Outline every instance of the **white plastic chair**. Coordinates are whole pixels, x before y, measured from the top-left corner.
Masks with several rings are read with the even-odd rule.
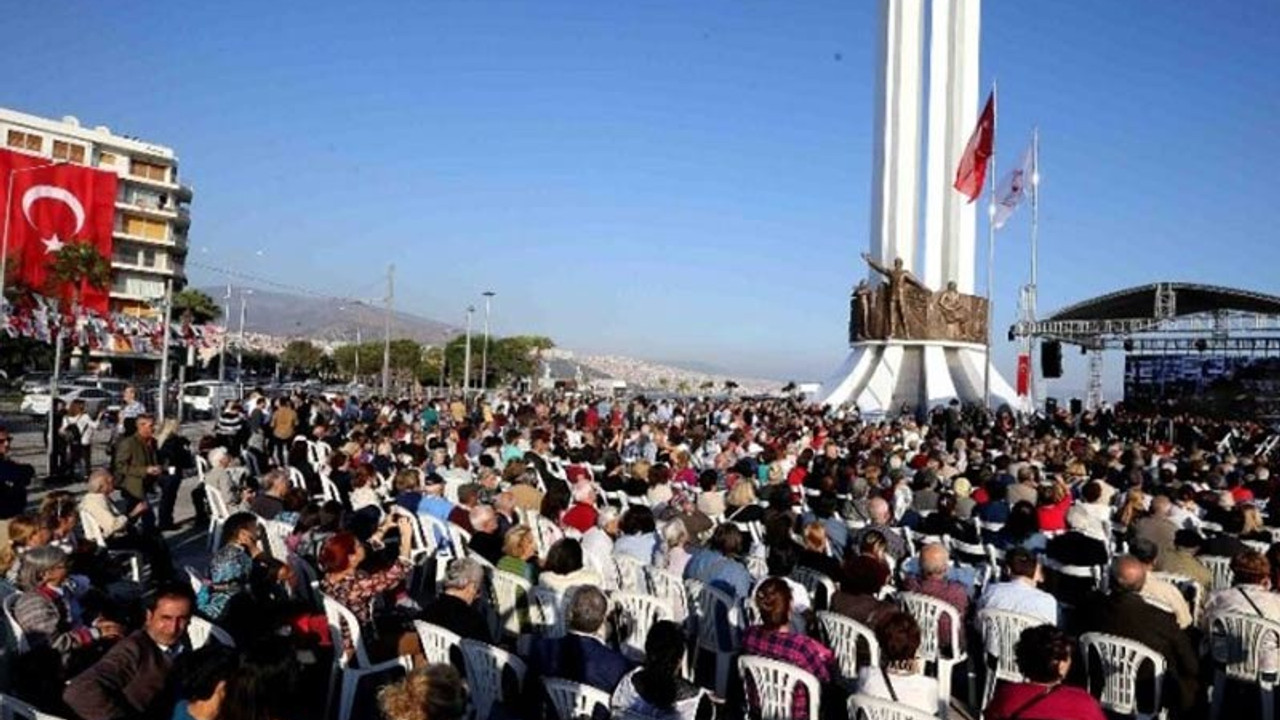
[[[1166,671],[1166,662],[1163,656],[1141,643],[1105,633],[1085,633],[1080,640],[1086,675],[1091,683],[1093,674],[1088,670],[1096,658],[1100,665],[1103,686],[1098,700],[1103,709],[1121,715],[1131,715],[1140,720],[1166,716],[1162,703],[1163,678]],[[1149,712],[1139,712],[1137,690],[1139,669],[1146,662],[1152,663],[1153,675],[1154,709]]]
[[[546,694],[550,698],[557,720],[591,720],[598,706],[608,711],[610,707],[611,696],[608,692],[580,683],[558,678],[544,678],[543,683]]]
[[[220,490],[205,483],[206,497],[209,507],[208,544],[211,553],[214,549],[220,537],[222,525],[231,514],[226,500]]]
[[[910,592],[900,592],[897,598],[905,610],[916,619],[921,631],[921,646],[919,652],[924,661],[934,663],[939,686],[940,712],[945,715],[951,694],[951,677],[954,666],[966,661],[968,657],[961,644],[962,619],[957,609],[948,603],[928,595]],[[944,615],[949,617],[951,655],[943,656],[939,620]],[[974,679],[971,673],[969,678],[971,687]],[[972,687],[969,698],[973,696]]]
[[[1021,682],[1025,679],[1018,669],[1014,650],[1023,630],[1043,624],[1041,619],[1013,612],[993,609],[987,609],[978,613],[978,625],[983,642],[985,674],[984,689],[980,707],[985,709],[993,697],[998,681]]]
[[[937,716],[906,705],[863,694],[856,694],[849,697],[847,705],[848,720],[936,720]]]
[[[25,631],[16,620],[14,614],[14,608],[20,593],[15,592],[3,598],[3,600],[0,604],[2,606],[5,618],[11,633],[15,639],[18,655],[22,655],[26,653],[30,650],[30,645],[25,635]]]
[[[202,485],[204,483],[206,474],[211,468],[211,466],[207,458],[198,454],[195,459],[195,463],[198,480]]]
[[[193,615],[190,619],[187,630],[188,639],[193,650],[198,649],[206,645],[211,638],[226,647],[235,648],[235,643],[232,637],[222,629],[202,617]]]
[[[307,488],[304,474],[297,468],[290,466],[288,468],[290,482],[292,486],[306,491]]]
[[[537,633],[546,638],[560,638],[566,635],[564,612],[564,606],[565,596],[549,588],[534,585],[530,590],[528,595],[531,621]]]
[[[825,610],[829,605],[836,592],[836,584],[831,578],[811,568],[798,566],[794,568],[791,574],[792,578],[804,586],[810,595],[813,610]]]
[[[730,596],[717,588],[695,580],[687,580],[686,585],[692,598],[689,605],[690,609],[696,611],[696,646],[698,650],[713,653],[716,659],[714,689],[719,696],[725,697],[728,691],[732,657],[741,648],[741,633],[743,629],[740,605]]]
[[[864,642],[868,650],[868,667],[879,667],[879,644],[872,629],[844,615],[829,611],[817,611],[817,617],[822,627],[828,644],[835,654],[839,664],[841,676],[846,680],[852,682],[857,680],[860,667],[858,663],[858,654],[859,642]]]
[[[458,644],[463,656],[468,687],[471,691],[471,701],[477,718],[489,718],[495,702],[506,701],[506,688],[503,682],[504,669],[510,669],[514,674],[519,688],[523,687],[527,671],[524,662],[513,654],[482,642],[463,638]],[[521,696],[518,688],[514,700]]]
[[[1225,613],[1213,618],[1210,625],[1209,644],[1215,668],[1212,696],[1211,719],[1216,720],[1220,717],[1227,681],[1231,680],[1257,686],[1260,693],[1263,720],[1274,720],[1274,689],[1280,669],[1263,667],[1268,654],[1274,664],[1280,640],[1280,623],[1262,618],[1250,613]]]
[[[679,576],[666,570],[652,566],[645,566],[643,571],[646,577],[648,587],[654,596],[666,601],[672,610],[672,618],[675,622],[683,623],[688,616],[687,597],[684,582]]]
[[[286,539],[292,532],[293,528],[286,523],[258,518],[258,523],[261,527],[266,540],[271,557],[283,563],[287,561],[288,555]]]
[[[322,493],[314,499],[326,502],[331,501],[340,501],[342,496],[338,487],[328,474],[320,474]]]
[[[447,523],[446,528],[455,559],[469,557],[471,553],[469,546],[472,534],[454,523]]]
[[[1194,622],[1198,622],[1201,611],[1205,602],[1204,589],[1199,583],[1187,576],[1173,573],[1157,572],[1151,572],[1150,577],[1168,582],[1180,591],[1187,603]]]
[[[332,706],[335,691],[341,682],[338,700],[338,720],[349,720],[353,709],[358,682],[364,676],[396,669],[412,670],[413,662],[410,656],[402,656],[376,664],[370,661],[362,640],[360,626],[354,614],[339,602],[326,594],[321,593],[322,602],[334,648],[326,709]],[[351,653],[344,652],[344,637],[349,638],[353,649]]]
[[[762,720],[793,720],[793,704],[798,688],[804,688],[808,702],[808,717],[799,720],[817,720],[820,716],[821,688],[818,679],[813,675],[792,664],[756,656],[744,655],[738,659],[738,666],[742,679],[746,701],[754,711],[747,714]]]
[[[1212,581],[1211,593],[1231,588],[1234,582],[1234,574],[1230,567],[1231,558],[1215,556],[1199,556],[1198,558],[1212,574]]]
[[[501,628],[505,637],[517,639],[527,631],[521,616],[521,605],[528,607],[530,594],[533,586],[529,581],[512,573],[496,570],[492,575],[492,585],[494,600],[494,608],[499,618]]]
[[[671,619],[671,613],[668,602],[654,596],[636,593],[617,592],[610,597],[617,613],[616,627],[627,630],[626,638],[620,642],[619,651],[630,660],[641,663],[645,657],[644,645],[650,630],[657,622]]]
[[[80,514],[81,528],[86,540],[95,544],[102,548],[107,548],[107,542],[105,534],[91,513],[81,509]],[[143,580],[143,565],[140,553],[132,550],[113,550],[108,552],[109,557],[126,559],[129,565],[130,579],[140,584]]]
[[[645,569],[649,564],[623,552],[612,556],[612,560],[616,567],[618,582],[618,590],[631,593],[644,593],[649,592],[645,576]]]
[[[429,664],[452,664],[450,653],[451,648],[458,646],[461,640],[460,636],[442,627],[419,620],[415,620],[413,624],[420,641],[425,658]]]
[[[30,705],[13,697],[6,695],[0,695],[0,720],[62,720],[59,716],[50,715],[39,711]]]

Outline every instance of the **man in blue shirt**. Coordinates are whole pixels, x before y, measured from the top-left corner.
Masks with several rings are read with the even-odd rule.
[[[726,523],[717,527],[707,547],[695,552],[687,564],[684,573],[685,579],[696,579],[732,595],[736,603],[750,596],[753,581],[751,575],[739,560],[746,547],[746,540],[742,532],[734,524]]]

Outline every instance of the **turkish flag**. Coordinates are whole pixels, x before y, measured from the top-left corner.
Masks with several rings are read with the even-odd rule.
[[[1030,358],[1028,354],[1023,353],[1018,355],[1016,382],[1017,387],[1016,389],[1018,397],[1024,397],[1029,395],[1031,367]]]
[[[994,142],[996,98],[994,88],[988,98],[962,157],[953,186],[972,202],[978,197],[984,185],[988,166],[993,150]]]
[[[12,279],[38,293],[52,293],[64,298],[70,297],[70,287],[49,287],[48,269],[55,252],[64,245],[75,243],[91,244],[109,264],[111,259],[118,176],[114,173],[68,163],[55,164],[47,158],[0,149],[0,195],[10,199],[3,220],[7,242],[8,266]],[[81,282],[81,309],[104,314],[108,312],[109,287],[100,290]]]

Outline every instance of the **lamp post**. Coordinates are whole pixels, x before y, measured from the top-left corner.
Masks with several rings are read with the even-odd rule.
[[[5,313],[7,317],[7,304],[3,300],[7,276],[7,263],[9,244],[11,217],[11,210],[13,202],[14,182],[16,176],[21,173],[39,170],[64,165],[67,161],[55,161],[23,168],[9,170],[4,215],[4,220],[2,240],[0,240],[0,305],[5,306]]]
[[[464,364],[464,376],[463,391],[464,403],[470,388],[471,352],[472,317],[475,310],[475,306],[469,305],[466,309],[466,334]]]
[[[224,299],[224,305],[223,318],[224,322],[219,354],[219,371],[218,380],[220,385],[225,382],[227,339],[229,333],[230,313],[230,308],[232,296],[232,286],[228,282]]]
[[[237,373],[238,393],[243,400],[243,350],[245,342],[245,328],[247,304],[247,296],[252,295],[252,290],[246,289],[241,291],[240,300],[240,312],[237,345]]]
[[[487,355],[489,347],[490,337],[490,328],[491,302],[496,293],[490,290],[482,293],[485,301],[484,341],[482,351],[482,367],[481,386],[482,392],[487,392]]]

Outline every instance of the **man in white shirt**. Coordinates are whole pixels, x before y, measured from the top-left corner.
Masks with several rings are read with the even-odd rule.
[[[979,599],[978,610],[991,609],[1009,611],[1037,618],[1048,624],[1057,625],[1059,609],[1056,599],[1048,593],[1041,590],[1036,586],[1043,580],[1042,570],[1035,554],[1023,548],[1012,548],[1006,555],[1005,564],[1010,576],[1010,581],[990,584]]]
[[[596,525],[585,532],[580,541],[585,566],[593,570],[603,578],[610,579],[616,575],[616,567],[613,561],[614,540],[619,532],[619,510],[607,506],[598,512]]]

